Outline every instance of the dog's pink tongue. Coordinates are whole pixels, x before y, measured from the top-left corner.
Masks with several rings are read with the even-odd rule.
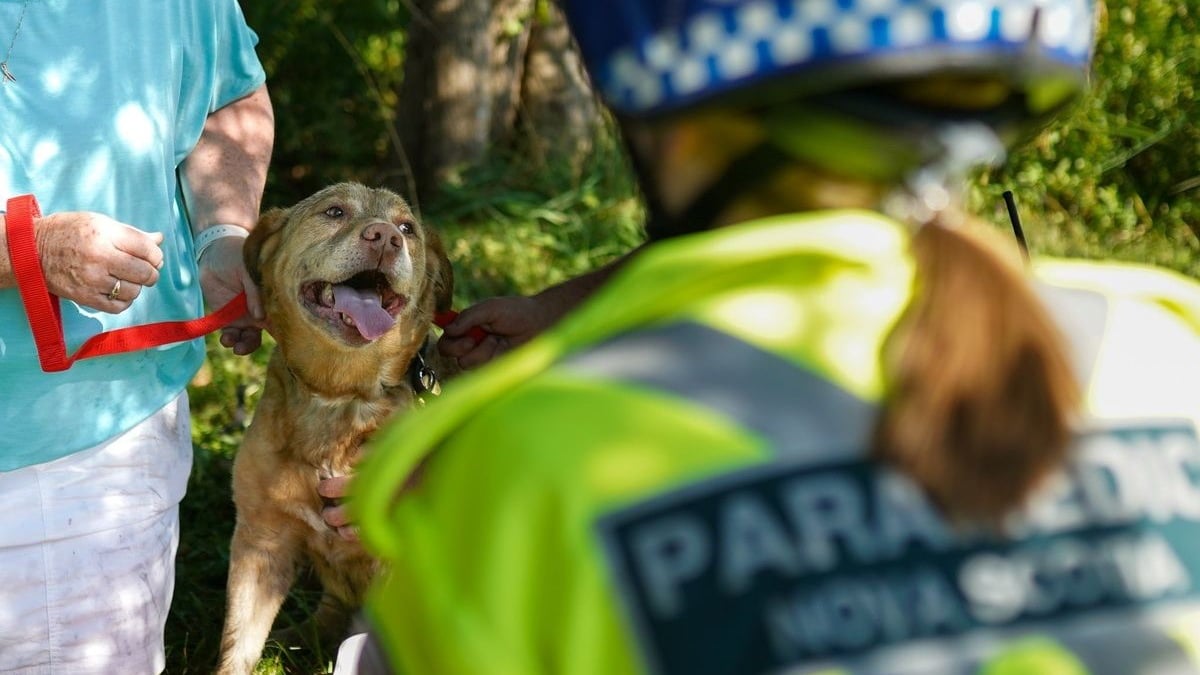
[[[379,293],[362,290],[342,285],[334,285],[333,289],[334,295],[334,309],[351,317],[362,337],[368,340],[374,340],[386,333],[395,324],[395,319],[382,308]]]

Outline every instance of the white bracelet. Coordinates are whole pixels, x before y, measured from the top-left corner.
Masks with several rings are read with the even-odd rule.
[[[218,224],[210,227],[204,230],[194,238],[195,252],[195,258],[198,262],[201,257],[208,248],[219,239],[230,237],[237,237],[244,238],[249,235],[249,231],[245,228],[229,224]]]

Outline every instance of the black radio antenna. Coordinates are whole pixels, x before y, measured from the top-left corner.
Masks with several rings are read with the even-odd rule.
[[[1030,255],[1028,245],[1021,224],[1014,197],[1011,190],[1006,190],[1003,195],[1007,208],[1013,231],[1025,262],[1030,262]]]

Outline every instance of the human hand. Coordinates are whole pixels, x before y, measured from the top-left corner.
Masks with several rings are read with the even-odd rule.
[[[348,509],[343,502],[348,493],[352,475],[320,478],[316,489],[324,502],[321,515],[325,523],[334,530],[344,540],[354,542],[359,540],[357,526],[352,523]],[[405,481],[399,492],[402,494],[418,486],[423,476],[426,463],[424,458],[416,466]]]
[[[528,341],[549,327],[559,315],[549,310],[537,297],[505,296],[485,300],[464,310],[450,323],[446,326],[438,344],[439,351],[446,357],[455,358],[463,369],[475,368],[508,351]],[[475,329],[481,329],[488,335],[479,341],[470,333]]]
[[[87,307],[114,314],[124,312],[139,295],[142,288],[157,283],[164,258],[161,248],[162,233],[148,233],[99,213],[87,212],[57,212],[34,221],[34,237],[48,292]]]
[[[318,494],[325,500],[326,505],[322,510],[321,515],[326,524],[337,532],[344,541],[358,542],[358,535],[357,528],[350,522],[349,513],[342,500],[346,495],[351,476],[338,476],[323,479],[318,482],[317,489]]]
[[[200,279],[206,302],[213,308],[221,308],[241,292],[246,292],[248,311],[246,315],[222,329],[220,343],[239,355],[247,355],[257,350],[261,344],[261,332],[265,325],[259,291],[246,269],[242,257],[243,238],[225,237],[215,241],[204,252],[199,261]]]
[[[476,368],[505,352],[528,341],[544,331],[583,302],[632,256],[631,252],[605,266],[546,289],[531,297],[509,296],[488,299],[464,310],[446,327],[437,347],[443,356],[456,359],[461,369]],[[485,338],[477,341],[476,335],[481,330],[487,334]]]

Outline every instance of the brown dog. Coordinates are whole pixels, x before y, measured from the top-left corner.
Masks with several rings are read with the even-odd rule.
[[[323,585],[323,596],[313,621],[315,631],[327,639],[340,637],[378,567],[358,543],[345,541],[322,520],[317,484],[323,478],[348,474],[359,456],[364,440],[389,416],[412,406],[426,381],[426,359],[437,358],[430,334],[434,312],[450,309],[453,273],[437,235],[418,222],[403,199],[388,191],[345,182],[329,187],[285,210],[277,209],[265,213],[244,246],[246,266],[260,287],[269,327],[278,344],[269,364],[264,392],[233,465],[233,488],[238,518],[231,546],[227,609],[221,651],[220,673],[251,673],[260,656],[274,619],[295,577],[297,568],[307,557]]]

